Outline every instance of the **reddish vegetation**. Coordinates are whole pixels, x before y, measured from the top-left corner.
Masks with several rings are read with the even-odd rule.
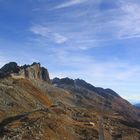
[[[32,84],[31,83],[31,82],[26,79],[21,79],[16,81],[23,87],[23,89],[24,87],[26,91],[32,95],[44,105],[47,107],[50,107],[52,104],[49,100],[47,96],[40,90],[37,88]]]

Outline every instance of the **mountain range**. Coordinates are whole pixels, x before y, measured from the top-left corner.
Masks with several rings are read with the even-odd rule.
[[[111,89],[105,89],[100,87],[96,87],[92,85],[81,79],[71,79],[67,77],[65,78],[58,78],[50,79],[48,70],[39,63],[34,62],[33,64],[20,66],[15,62],[11,62],[4,65],[0,70],[0,140],[123,140],[140,140],[140,110],[132,105]]]

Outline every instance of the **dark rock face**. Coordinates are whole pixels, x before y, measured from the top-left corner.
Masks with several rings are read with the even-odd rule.
[[[20,69],[18,65],[16,64],[18,63],[12,62],[9,63],[4,65],[0,70],[0,77],[3,77],[7,76],[12,73],[18,73]]]
[[[43,79],[41,80],[48,81],[50,84],[50,80],[48,70],[43,67],[41,69],[41,76],[39,76]]]
[[[74,80],[67,77],[65,78],[60,79],[58,78],[54,78],[52,81],[53,84],[60,85],[72,85],[73,87],[74,83]]]
[[[72,86],[73,87],[80,89],[83,89],[81,90],[85,89],[90,91],[95,92],[102,96],[106,98],[111,98],[115,96],[115,97],[119,97],[119,95],[114,91],[110,89],[105,89],[98,87],[96,87],[88,83],[83,80],[79,79],[76,79],[74,80],[67,77],[66,78],[58,79],[60,78],[55,78],[52,80],[52,84],[54,84],[58,86],[59,87],[63,87],[63,88]]]

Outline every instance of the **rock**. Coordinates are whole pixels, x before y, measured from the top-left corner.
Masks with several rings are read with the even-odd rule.
[[[58,85],[62,84],[63,86],[63,84],[66,85],[72,85],[73,87],[74,83],[74,80],[67,77],[66,78],[58,79],[60,78],[55,78],[52,80],[52,84],[57,84],[55,85],[59,84]]]
[[[48,70],[45,68],[40,66],[40,63],[35,63],[35,61],[32,65],[28,65],[21,67],[20,72],[19,70],[19,75],[24,76],[24,77],[32,80],[33,79],[38,80],[42,80],[47,82],[50,83],[50,80]]]
[[[20,69],[18,65],[16,64],[18,63],[12,62],[9,63],[4,65],[0,70],[0,78],[2,78],[6,76],[8,76],[12,73],[18,73]]]
[[[45,81],[49,83],[50,83],[50,81],[49,74],[47,69],[43,67],[41,67],[40,63],[37,63],[35,62],[31,65],[18,66],[17,63],[13,62],[11,62],[3,66],[0,70],[0,78],[5,78],[3,77],[9,76],[11,75],[12,77],[17,79],[20,78],[18,79],[23,78],[28,78],[30,80],[40,80]]]

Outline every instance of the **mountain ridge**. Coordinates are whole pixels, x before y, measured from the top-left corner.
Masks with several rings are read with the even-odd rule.
[[[119,96],[116,92],[109,88],[103,89],[105,88],[97,87],[93,86],[93,85],[88,83],[82,79],[76,78],[78,79],[72,79],[67,77],[65,78],[59,78],[55,77],[57,78],[52,79],[52,84],[56,85],[57,87],[59,84],[59,87],[62,83],[62,85],[65,84],[69,85],[69,84],[74,86],[78,85],[79,86],[84,87],[92,91],[94,91],[103,96],[105,95],[101,94],[102,93],[106,94],[109,93],[115,96]]]

